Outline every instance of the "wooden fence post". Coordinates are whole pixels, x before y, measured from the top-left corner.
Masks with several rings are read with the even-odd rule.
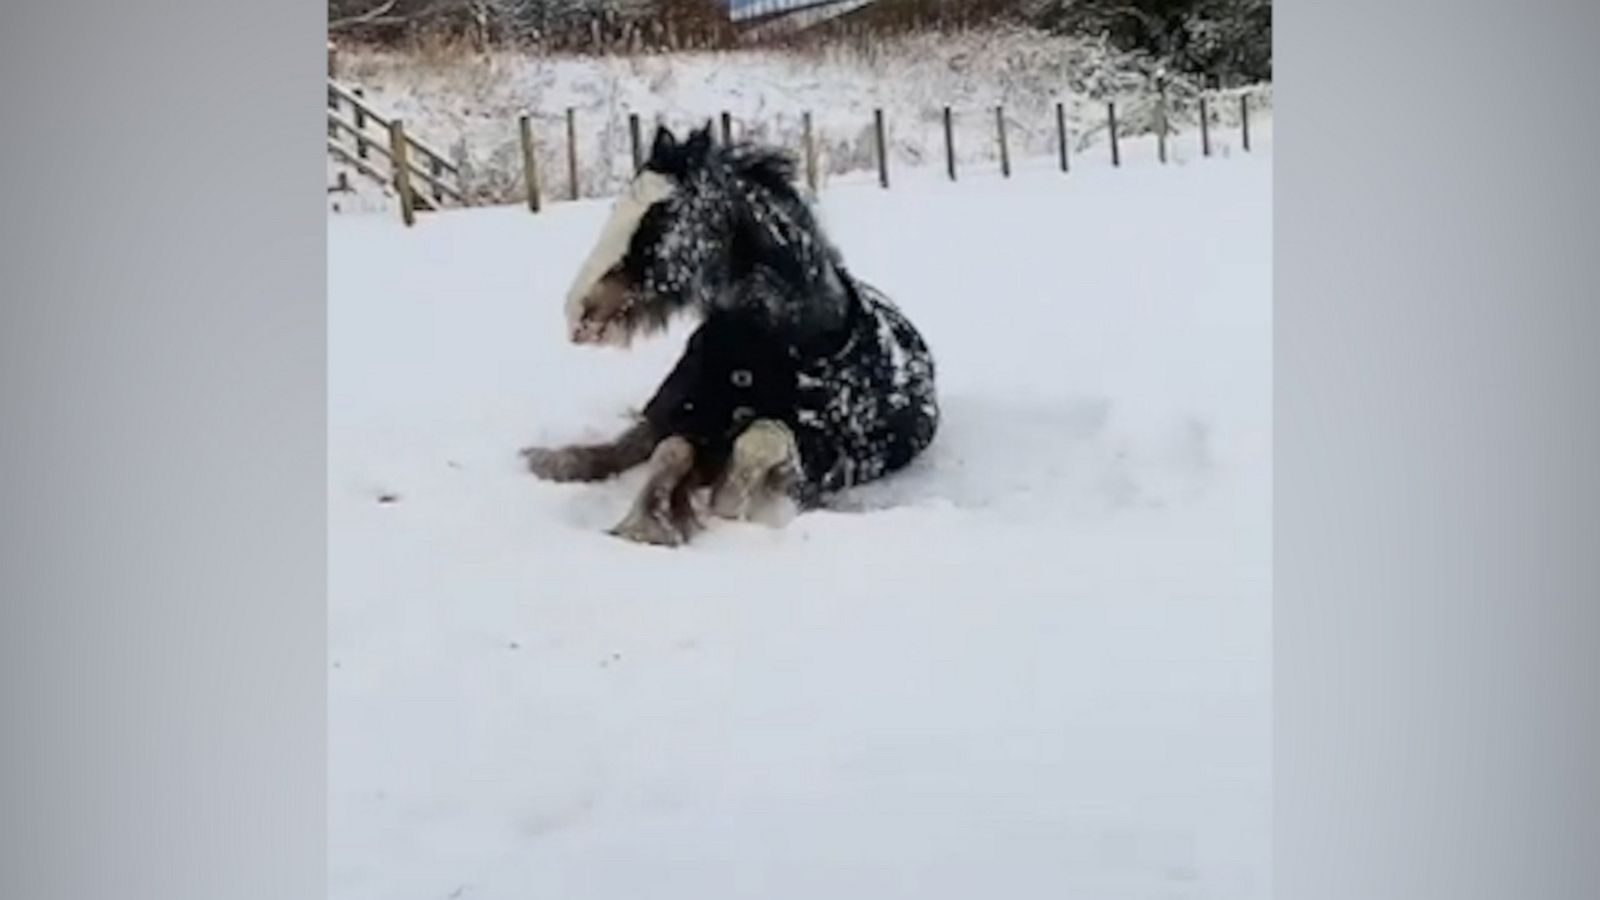
[[[569,192],[570,199],[575,201],[580,198],[579,171],[577,156],[577,143],[575,113],[575,108],[567,107],[566,112]]]
[[[629,113],[629,126],[633,167],[636,173],[643,165],[642,152],[642,141],[640,116],[636,113]]]
[[[1057,128],[1061,171],[1066,172],[1070,171],[1068,136],[1064,103],[1056,102],[1056,120]]]
[[[814,138],[812,113],[806,110],[803,114],[803,132],[805,165],[807,184],[814,197],[818,190],[817,165]]]
[[[954,154],[952,109],[947,105],[943,110],[943,121],[948,178],[952,181],[957,181],[956,163]]]
[[[1202,95],[1199,100],[1200,120],[1200,132],[1203,156],[1208,158],[1211,154],[1211,148],[1209,134],[1209,110],[1206,96]]]
[[[1249,114],[1248,99],[1248,95],[1240,94],[1240,113],[1241,121],[1242,143],[1244,151],[1249,152],[1250,148]]]
[[[997,106],[995,110],[1001,169],[1003,177],[1010,178],[1011,172],[1005,119],[1003,106]]]
[[[541,205],[536,155],[536,148],[532,134],[530,116],[525,114],[519,117],[519,128],[523,158],[525,182],[530,211],[536,213],[540,211]]]
[[[432,195],[437,205],[442,206],[444,202],[442,190],[444,169],[441,160],[436,157],[429,156],[429,167],[433,180],[430,186]]]
[[[392,119],[389,125],[391,159],[395,184],[400,204],[402,219],[406,226],[413,226],[415,219],[414,198],[410,176],[408,145],[401,119]]]
[[[1120,166],[1120,155],[1118,142],[1116,112],[1114,102],[1108,102],[1107,107],[1108,124],[1110,143],[1111,160],[1114,167]]]
[[[885,130],[883,112],[881,108],[874,109],[875,128],[879,171],[879,179],[881,187],[885,189],[889,188],[889,179]]]
[[[356,129],[358,137],[357,144],[357,152],[358,158],[364,160],[368,158],[368,150],[365,142],[358,138],[365,133],[366,123],[366,116],[360,105],[352,104],[353,123]]]
[[[1168,127],[1167,89],[1164,79],[1158,83],[1157,111],[1158,115],[1158,159],[1161,164],[1166,164],[1168,160],[1167,147]]]
[[[720,114],[721,136],[723,146],[731,146],[733,142],[732,135],[732,122],[730,113],[725,110]]]

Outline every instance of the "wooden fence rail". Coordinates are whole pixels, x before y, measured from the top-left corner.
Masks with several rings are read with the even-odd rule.
[[[353,124],[340,118],[336,113],[330,111],[327,115],[330,131],[344,131],[354,138],[358,150],[351,158],[365,165],[356,167],[362,173],[386,181],[389,176],[383,174],[367,161],[373,155],[380,157],[392,168],[394,164],[394,155],[386,140],[381,142],[371,137]],[[466,205],[466,199],[459,187],[443,180],[440,168],[430,159],[430,169],[424,169],[418,161],[409,161],[410,175],[428,187],[435,200],[441,202],[447,198],[456,204]],[[330,138],[330,148],[338,146],[342,155],[349,155],[345,149]],[[414,149],[416,143],[407,136],[408,149]]]
[[[370,119],[377,128],[386,132],[389,126],[389,119],[376,111],[354,92],[330,80],[327,85],[329,100],[329,109],[336,112],[341,104],[349,106],[353,112],[353,124],[364,125],[364,120]],[[408,136],[408,146],[419,158],[437,166],[443,173],[459,180],[461,175],[458,167],[438,152],[416,140],[414,136]]]
[[[393,189],[399,200],[403,222],[413,224],[417,210],[436,209],[449,204],[466,205],[469,201],[460,168],[441,154],[406,133],[400,121],[382,115],[365,102],[356,89],[345,88],[330,79],[327,83],[327,144],[330,157],[348,165],[363,177]]]

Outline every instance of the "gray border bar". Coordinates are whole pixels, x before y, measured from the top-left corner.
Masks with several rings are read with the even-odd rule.
[[[0,580],[4,775],[0,777],[0,896],[30,900],[312,898],[325,894],[325,437],[323,129],[324,8],[312,3],[71,4],[21,0],[0,9],[0,115],[7,133],[0,167]]]
[[[1284,0],[1277,4],[1275,546],[1276,896],[1298,900],[1447,900],[1600,897],[1597,612],[1600,601],[1600,356],[1600,246],[1596,246],[1596,53],[1600,6],[1589,0],[1529,3],[1441,0],[1406,2]]]

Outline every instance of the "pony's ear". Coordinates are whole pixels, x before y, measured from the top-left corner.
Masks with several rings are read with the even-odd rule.
[[[706,125],[693,131],[684,145],[685,154],[690,164],[702,163],[708,156],[713,143],[712,134],[712,123],[708,119]]]
[[[670,130],[663,126],[658,126],[653,142],[648,160],[648,164],[652,167],[667,170],[676,156],[679,145],[677,140]]]

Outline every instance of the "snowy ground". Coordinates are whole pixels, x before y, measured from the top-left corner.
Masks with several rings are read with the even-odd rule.
[[[684,331],[623,351],[574,348],[562,342],[561,294],[605,213],[604,203],[559,204],[538,217],[514,207],[426,215],[408,232],[391,215],[329,217],[331,893],[341,900],[887,898],[1262,898],[1269,894],[1271,160],[1260,156],[1060,175],[1034,164],[1010,182],[982,176],[888,192],[850,184],[824,193],[823,216],[854,270],[890,293],[923,329],[937,356],[946,421],[933,449],[911,470],[780,528],[719,523],[682,551],[634,546],[606,536],[640,480],[585,486],[542,484],[518,468],[518,447],[609,435],[667,372]]]

